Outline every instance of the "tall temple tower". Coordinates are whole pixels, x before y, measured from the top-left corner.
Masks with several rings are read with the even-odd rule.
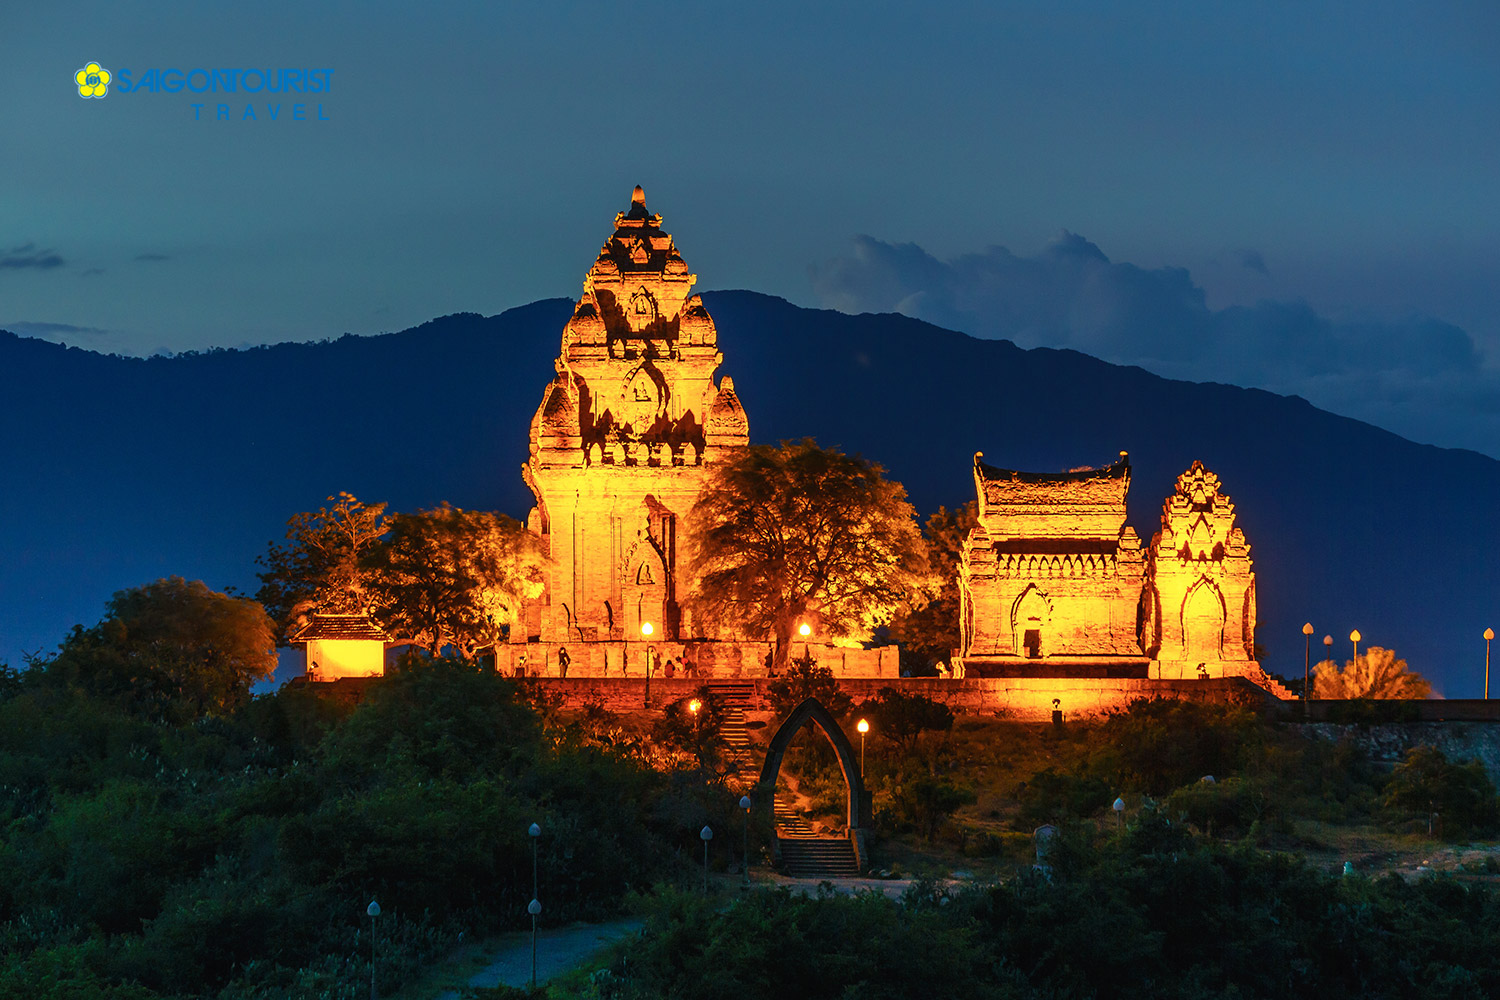
[[[523,622],[512,628],[512,643],[541,643],[549,664],[569,644],[579,673],[611,672],[606,645],[642,639],[645,623],[656,641],[670,644],[703,637],[678,604],[688,590],[678,538],[709,470],[748,444],[748,421],[729,377],[713,381],[722,360],[714,324],[692,287],[695,280],[658,216],[647,212],[642,187],[635,187],[629,210],[616,216],[614,232],[585,276],[583,293],[564,329],[554,376],[530,425],[530,456],[521,473],[537,500],[527,522],[553,560],[542,595],[527,605]]]

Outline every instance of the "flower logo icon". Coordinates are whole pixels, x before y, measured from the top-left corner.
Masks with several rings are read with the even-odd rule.
[[[96,62],[89,62],[75,73],[75,81],[78,87],[79,96],[83,98],[104,98],[107,94],[109,84],[112,78],[111,74]]]

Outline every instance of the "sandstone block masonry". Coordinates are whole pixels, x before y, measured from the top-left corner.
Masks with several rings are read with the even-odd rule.
[[[1029,473],[989,466],[977,454],[973,466],[979,521],[964,541],[959,568],[961,646],[956,659],[970,676],[1013,677],[1081,676],[1183,680],[1244,676],[1282,698],[1291,695],[1262,672],[1254,659],[1255,579],[1245,534],[1235,523],[1235,504],[1221,491],[1218,477],[1195,461],[1163,504],[1161,527],[1147,549],[1125,519],[1130,477],[1128,455],[1122,452],[1118,461],[1105,467],[1057,473]]]
[[[662,671],[668,659],[702,677],[757,676],[766,673],[763,636],[748,636],[693,620],[684,603],[692,587],[684,544],[694,503],[715,467],[732,460],[749,444],[748,418],[730,377],[715,378],[723,360],[713,319],[691,289],[696,280],[637,186],[629,210],[615,216],[615,229],[586,275],[582,294],[564,330],[554,374],[530,425],[530,454],[521,472],[536,501],[527,522],[552,558],[541,594],[526,604],[505,648],[496,649],[497,665],[507,670],[569,676],[621,677]],[[841,676],[896,676],[896,650],[846,649],[819,644],[814,636],[810,652]]]

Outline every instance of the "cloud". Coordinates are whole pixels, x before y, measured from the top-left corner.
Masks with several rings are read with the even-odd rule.
[[[1263,275],[1270,275],[1263,256],[1259,251],[1252,249],[1241,250],[1237,255],[1237,261],[1242,267]]]
[[[16,321],[3,327],[18,335],[40,339],[53,340],[68,335],[96,336],[109,334],[108,330],[100,328],[59,323],[31,321]]]
[[[136,261],[153,262],[164,261],[172,259],[170,255],[155,253],[143,253],[138,255],[133,259]]]
[[[64,265],[64,259],[53,250],[39,250],[34,243],[28,243],[6,251],[0,251],[0,269],[53,269]]]
[[[1500,376],[1486,368],[1470,334],[1453,325],[1421,314],[1395,320],[1333,319],[1302,302],[1266,301],[1214,311],[1185,268],[1146,268],[1111,260],[1087,238],[1066,231],[1035,255],[1022,257],[998,245],[943,262],[915,244],[892,244],[866,236],[856,237],[850,254],[811,268],[813,286],[824,305],[848,312],[898,312],[978,336],[1011,340],[1023,347],[1069,347],[1115,363],[1134,364],[1175,379],[1225,382],[1303,396],[1318,405],[1386,427],[1419,440],[1474,448],[1500,457]],[[1254,271],[1266,268],[1260,253],[1244,250],[1237,261]]]

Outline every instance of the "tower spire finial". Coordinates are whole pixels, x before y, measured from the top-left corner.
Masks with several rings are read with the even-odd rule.
[[[641,205],[643,208],[645,201],[643,187],[639,184],[634,187],[632,195],[632,203]]]

